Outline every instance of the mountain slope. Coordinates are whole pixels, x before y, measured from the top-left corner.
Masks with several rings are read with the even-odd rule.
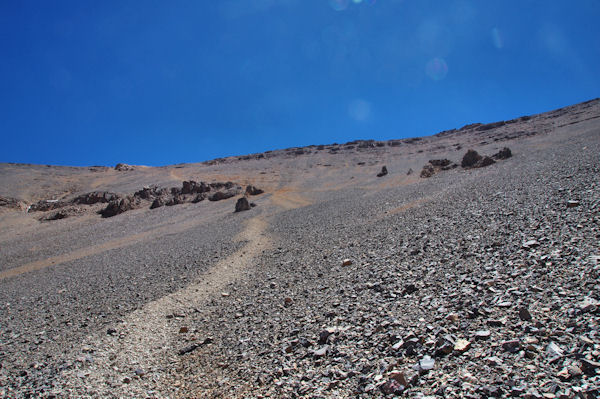
[[[567,395],[583,392],[593,398],[597,391],[598,297],[598,244],[600,103],[596,100],[504,124],[474,125],[424,138],[381,143],[364,141],[354,143],[282,150],[197,164],[127,170],[11,165],[0,166],[1,195],[22,201],[25,207],[40,200],[68,200],[94,190],[130,194],[147,185],[178,186],[185,180],[253,184],[266,192],[251,199],[258,205],[247,212],[233,213],[235,198],[151,209],[141,207],[104,220],[92,209],[67,219],[39,222],[45,213],[2,210],[0,301],[1,307],[0,396],[24,397],[33,392],[42,396],[255,397],[373,397],[397,394],[438,396]],[[514,156],[483,168],[439,170],[431,178],[419,178],[420,169],[432,159],[446,159],[459,165],[468,148],[490,156],[508,146]],[[390,173],[376,178],[384,164]]]

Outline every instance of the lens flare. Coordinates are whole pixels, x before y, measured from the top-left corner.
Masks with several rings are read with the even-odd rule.
[[[492,39],[493,43],[496,48],[501,49],[504,47],[504,43],[500,30],[496,27],[494,27],[491,32]]]
[[[346,9],[348,7],[349,3],[350,0],[330,0],[329,2],[331,7],[336,11],[342,11]]]
[[[348,113],[350,117],[357,121],[362,122],[368,120],[371,114],[371,107],[370,103],[362,99],[356,99],[350,103],[348,109]]]
[[[427,63],[425,69],[426,73],[432,80],[437,81],[443,80],[446,76],[448,72],[448,67],[446,61],[442,58],[433,58]]]

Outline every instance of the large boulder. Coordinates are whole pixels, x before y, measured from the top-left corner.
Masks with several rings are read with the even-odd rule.
[[[150,209],[155,209],[166,205],[166,201],[164,197],[155,198],[150,207]]]
[[[210,196],[208,198],[209,201],[218,201],[230,198],[236,195],[236,194],[230,191],[218,191],[216,192]]]
[[[115,167],[114,169],[118,171],[128,171],[136,169],[133,166],[123,163],[118,163]]]
[[[511,151],[508,147],[505,147],[502,149],[497,153],[492,156],[492,158],[500,160],[502,160],[510,158],[512,156],[512,152]]]
[[[464,168],[469,168],[476,167],[477,163],[482,159],[482,156],[478,154],[476,150],[469,149],[465,155],[464,155],[462,160],[461,165]]]
[[[476,167],[485,167],[493,164],[496,163],[492,158],[488,156],[484,156],[476,165]]]
[[[203,182],[198,183],[192,180],[188,181],[184,181],[183,184],[181,191],[182,194],[187,194],[202,193],[210,191],[210,187],[206,184]]]
[[[441,168],[444,167],[445,167],[451,164],[451,161],[447,159],[431,159],[433,160],[429,160],[429,162],[432,166]]]
[[[245,196],[240,198],[239,198],[235,206],[235,212],[237,212],[246,211],[251,209],[251,207],[246,197]]]
[[[420,174],[420,177],[423,178],[428,178],[434,175],[435,173],[435,168],[431,165],[428,164],[428,165],[423,166],[423,168]]]
[[[259,195],[263,193],[265,192],[261,189],[259,189],[252,185],[248,185],[245,192],[249,195]]]
[[[139,207],[139,203],[134,197],[129,196],[122,198],[110,201],[106,208],[105,208],[99,212],[105,218],[114,216]]]

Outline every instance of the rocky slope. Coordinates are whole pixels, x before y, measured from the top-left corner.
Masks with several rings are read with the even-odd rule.
[[[476,124],[422,138],[384,142],[366,141],[283,150],[188,165],[153,168],[134,166],[74,168],[4,164],[0,168],[0,225],[0,286],[0,397],[472,397],[589,398],[598,396],[600,359],[599,311],[600,103],[596,100],[547,113],[486,125]],[[153,185],[143,205],[106,219],[95,213],[114,199],[101,194],[98,208],[63,219],[40,222],[40,212],[24,212],[29,205],[48,200],[71,204],[94,193],[140,193],[140,187]],[[238,188],[233,197],[216,202],[192,200],[191,180],[210,184],[232,180]],[[233,212],[246,184],[265,190],[252,198],[257,207]],[[148,208],[158,198],[190,198],[177,206]],[[176,186],[179,193],[161,189]],[[478,151],[465,159],[468,149]]]

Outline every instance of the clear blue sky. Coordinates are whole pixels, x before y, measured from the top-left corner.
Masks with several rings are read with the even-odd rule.
[[[15,162],[70,165],[113,165],[119,162],[151,165],[196,162],[223,156],[247,154],[271,149],[373,138],[379,140],[427,135],[473,122],[490,122],[549,110],[600,96],[600,2],[596,0],[553,1],[415,0],[215,0],[173,1],[23,1],[3,1],[0,6],[0,162]]]

